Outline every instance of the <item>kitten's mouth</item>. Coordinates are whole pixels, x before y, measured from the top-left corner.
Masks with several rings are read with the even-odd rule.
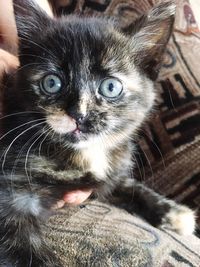
[[[76,129],[75,129],[72,131],[68,133],[67,134],[67,135],[69,139],[69,141],[72,141],[70,142],[75,143],[81,140],[86,140],[88,137],[89,132],[85,129],[82,127],[80,127],[77,123]]]
[[[84,134],[83,133],[77,125],[77,128],[66,135],[70,136],[69,137],[71,142],[72,141],[74,142],[80,140],[81,138]]]
[[[81,134],[82,134],[82,132],[78,126],[78,124],[76,129],[72,131],[72,134],[77,135],[77,136]]]

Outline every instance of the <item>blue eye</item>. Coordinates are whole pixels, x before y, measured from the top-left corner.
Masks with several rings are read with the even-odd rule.
[[[123,86],[121,82],[118,79],[114,78],[108,78],[104,80],[103,80],[101,84],[100,85],[98,93],[107,98],[116,98],[121,95],[121,94],[123,90]]]
[[[59,92],[61,90],[62,86],[62,82],[60,78],[57,75],[51,74],[46,76],[42,79],[41,84],[41,86],[44,92],[48,94],[55,94]]]

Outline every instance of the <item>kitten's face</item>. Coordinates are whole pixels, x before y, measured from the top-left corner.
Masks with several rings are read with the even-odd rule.
[[[136,31],[131,38],[118,30],[112,23],[101,19],[68,17],[57,20],[53,20],[41,14],[40,34],[35,35],[33,26],[21,39],[20,60],[22,67],[18,72],[18,85],[25,100],[25,109],[34,109],[42,112],[47,124],[54,132],[54,139],[60,138],[66,144],[77,148],[86,147],[90,144],[100,142],[107,147],[113,146],[129,138],[140,125],[152,106],[154,99],[154,91],[150,73],[147,69],[152,62],[152,55],[148,57],[145,45],[140,43],[142,38],[145,43],[145,38],[141,36],[142,29]],[[150,54],[154,51],[149,39],[148,49]],[[157,41],[161,40],[159,30]],[[158,65],[157,61],[151,69]]]

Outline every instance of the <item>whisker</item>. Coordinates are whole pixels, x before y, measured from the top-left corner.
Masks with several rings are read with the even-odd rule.
[[[44,134],[49,130],[47,129],[45,133],[43,132],[39,135],[40,136],[36,138],[30,146],[28,150],[27,151],[25,159],[25,169],[26,175],[29,181],[30,181],[31,177],[29,175],[27,166],[28,162],[28,157],[31,150],[31,149],[34,145],[41,137],[42,135],[43,137],[43,133]]]
[[[34,155],[36,155],[37,151],[37,150],[41,151],[40,150],[40,148],[38,149],[38,146],[36,146],[36,147],[32,153]],[[32,177],[32,171],[31,167],[29,171],[30,173],[30,177]],[[47,126],[43,127],[42,132],[43,130],[44,135],[45,134],[44,130],[45,132],[45,127]],[[41,157],[41,156],[40,152],[39,154],[38,156]],[[46,138],[46,134],[45,136],[44,140]],[[40,144],[39,147],[41,144],[40,142]]]
[[[137,168],[139,172],[141,179],[142,180],[144,180],[145,176],[145,173],[143,168],[143,173],[141,170],[137,159],[134,153],[132,155],[134,158],[134,162],[136,162]],[[142,165],[144,169],[143,162],[142,164]]]
[[[149,140],[150,140],[157,150],[161,157],[162,163],[165,170],[166,166],[163,155],[160,149],[156,143],[157,142],[154,142],[152,138],[149,136],[148,135],[145,131],[141,129],[141,130]]]
[[[38,120],[33,120],[20,125],[12,129],[6,133],[2,136],[0,137],[0,141],[4,138],[9,134],[14,131],[22,127],[32,123],[35,122],[43,120],[43,121],[46,119],[36,119]],[[0,159],[1,161],[1,157]]]
[[[13,187],[13,179],[16,168],[18,163],[25,148],[38,134],[41,130],[38,130],[23,146],[20,150],[14,162],[11,174],[11,187]],[[31,187],[30,181],[29,180],[30,189]]]
[[[32,56],[32,57],[41,59],[47,62],[49,62],[49,59],[35,54],[30,54],[26,53],[28,54],[18,54],[18,56]]]
[[[40,66],[47,66],[47,64],[43,63],[35,62],[31,62],[33,63],[29,63],[19,67],[20,68],[17,68],[16,72],[17,72],[29,66],[39,65]]]
[[[6,115],[2,117],[0,117],[0,120],[13,116],[24,114],[35,113],[44,114],[42,112],[36,111],[22,111],[24,112],[11,113],[13,114]]]
[[[43,129],[43,134],[45,134],[45,136],[42,140],[39,145],[38,152],[39,150],[38,156],[41,157],[41,152],[42,144],[43,144],[45,140],[52,131],[54,131],[50,128],[51,127],[47,128],[46,132],[44,129],[45,127]],[[32,177],[32,170],[30,167],[29,174],[30,172],[30,177]],[[36,147],[33,154],[36,152],[37,148],[38,147]]]
[[[22,40],[26,42],[28,42],[34,45],[35,45],[40,48],[44,51],[45,51],[54,59],[56,59],[52,52],[46,48],[41,45],[37,43],[32,40],[28,39],[29,36],[26,37],[28,38],[24,37],[20,37],[20,40]],[[6,26],[12,29],[14,28],[7,24],[3,24]],[[6,34],[1,34],[4,36],[9,36]],[[26,21],[24,21],[24,25],[26,25]],[[19,5],[14,4],[17,6]],[[33,27],[35,26],[34,24]],[[21,19],[22,21],[22,18]],[[30,22],[29,23],[30,25]]]
[[[142,151],[146,159],[150,169],[152,178],[154,179],[154,174],[153,169],[151,165],[151,163],[146,153],[142,148],[141,146],[140,148]]]
[[[39,105],[39,108],[43,110],[48,113],[49,113],[51,112],[47,109]]]
[[[50,148],[51,142],[49,142],[47,149],[47,154],[49,158],[50,156]],[[56,133],[52,128],[52,134],[50,139],[53,140]],[[55,155],[56,157],[56,152]],[[57,153],[58,155],[58,152]]]
[[[16,140],[25,133],[30,130],[37,126],[38,126],[45,123],[45,121],[44,121],[42,122],[41,122],[37,124],[33,125],[19,134],[19,135],[16,136],[18,137],[15,137],[6,150],[3,154],[1,158],[1,160],[3,156],[2,168],[2,171],[5,176],[4,167],[5,163],[8,152]]]
[[[49,50],[46,48],[37,43],[32,40],[28,39],[29,38],[20,37],[20,40],[22,40],[26,42],[28,42],[34,45],[35,45],[40,48],[44,51],[48,53],[53,59],[56,59],[55,55]]]
[[[49,133],[45,134],[45,136],[40,143],[39,147],[38,151],[39,149],[39,153],[38,154],[40,158],[41,156],[41,152],[42,146],[44,142],[47,138],[50,133],[53,132],[53,128],[52,130],[50,126],[47,130],[47,132]]]
[[[42,66],[46,67],[50,66],[47,64],[36,62],[31,62],[33,63],[26,64],[16,69],[17,70],[13,73],[14,74],[9,76],[12,77],[13,77],[16,73],[25,68],[31,66]]]

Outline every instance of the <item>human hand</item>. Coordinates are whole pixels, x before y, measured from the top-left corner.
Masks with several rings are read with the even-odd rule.
[[[3,77],[4,73],[9,73],[16,69],[18,65],[18,60],[16,56],[17,54],[17,33],[13,12],[12,0],[9,0],[5,1],[0,1],[0,82]]]

